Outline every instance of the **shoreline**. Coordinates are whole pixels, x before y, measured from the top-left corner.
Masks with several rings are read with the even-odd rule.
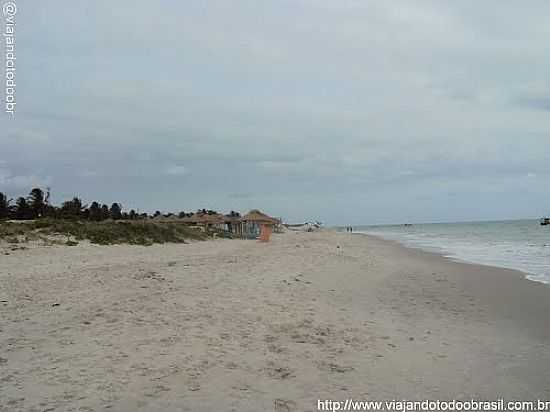
[[[545,302],[550,296],[550,290],[549,285],[542,282],[534,281],[527,278],[528,273],[514,269],[463,261],[451,258],[441,254],[414,247],[410,247],[396,241],[369,234],[359,233],[372,241],[387,245],[399,254],[398,250],[402,250],[407,257],[422,260],[427,264],[448,265],[454,276],[458,276],[461,280],[465,284],[474,292],[485,299],[492,299],[493,306],[505,313],[508,319],[514,319],[521,323],[527,323],[531,325],[533,330],[538,328],[540,317],[534,315],[534,323],[526,319],[523,312],[536,313],[540,314],[549,313],[550,305]],[[516,307],[511,303],[520,298],[525,306],[531,306],[530,308]],[[495,299],[494,293],[504,293],[500,299]],[[543,334],[550,339],[550,329]],[[494,290],[489,286],[494,284]],[[544,323],[550,326],[550,322]]]
[[[542,284],[550,287],[550,281],[545,281],[534,278],[542,275],[528,272],[524,269],[507,266],[481,262],[477,262],[472,260],[463,259],[450,255],[446,255],[443,251],[429,250],[420,246],[406,244],[396,239],[391,239],[383,237],[384,236],[363,232],[354,232],[353,234],[361,235],[392,243],[405,248],[417,250],[430,254],[436,255],[444,258],[451,262],[460,263],[471,265],[476,265],[496,268],[497,269],[511,270],[519,273],[528,281]]]
[[[458,399],[550,399],[550,291],[511,270],[452,261],[440,256],[367,235],[355,236],[330,230],[310,233],[289,233],[274,235],[269,243],[241,240],[215,240],[185,244],[99,246],[88,244],[31,248],[0,256],[0,284],[4,285],[0,299],[0,366],[4,374],[0,385],[0,410],[80,410],[152,411],[233,410],[246,411],[269,410],[292,411],[315,410],[318,400]]]
[[[451,256],[435,251],[426,250],[419,246],[407,245],[397,240],[385,238],[381,235],[377,235],[361,232],[354,232],[353,235],[361,235],[377,240],[389,243],[402,248],[416,250],[431,255],[438,256],[450,262],[462,264],[493,268],[493,269],[511,271],[515,272],[524,279],[534,283],[541,284],[547,287],[550,287],[550,282],[543,281],[529,278],[532,276],[539,276],[536,274],[527,272],[521,269],[514,268],[503,266],[496,266],[498,265],[470,261]]]

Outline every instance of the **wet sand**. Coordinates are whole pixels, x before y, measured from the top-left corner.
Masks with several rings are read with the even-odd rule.
[[[4,245],[0,250],[0,411],[317,411],[317,400],[466,399],[550,399],[550,287],[526,280],[520,272],[453,262],[441,257],[364,235],[326,232],[276,234],[268,245],[253,241],[227,240],[145,247],[92,245],[37,247],[11,251]]]

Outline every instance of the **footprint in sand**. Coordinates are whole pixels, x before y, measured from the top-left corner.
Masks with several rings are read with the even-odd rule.
[[[268,350],[273,353],[279,354],[285,352],[286,348],[274,344],[270,344],[268,347]]]
[[[236,369],[240,366],[237,363],[233,362],[229,362],[224,366],[228,369]]]
[[[290,412],[294,409],[296,405],[295,402],[287,400],[280,399],[276,399],[274,402],[274,412]]]
[[[280,366],[272,362],[269,362],[267,367],[263,369],[270,378],[285,380],[289,378],[294,377],[293,371],[288,367]]]
[[[345,373],[353,371],[355,368],[351,366],[349,366],[339,365],[335,363],[330,362],[332,363],[319,362],[317,365],[319,369],[331,372],[332,373]]]

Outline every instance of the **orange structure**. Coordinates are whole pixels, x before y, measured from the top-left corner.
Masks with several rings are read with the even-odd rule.
[[[263,213],[256,209],[254,209],[241,218],[242,232],[243,237],[248,238],[257,238],[264,243],[269,241],[274,226],[280,224],[279,220],[271,217]]]
[[[269,242],[271,234],[272,234],[272,229],[271,225],[263,224],[262,224],[260,228],[260,232],[259,241],[264,242]]]

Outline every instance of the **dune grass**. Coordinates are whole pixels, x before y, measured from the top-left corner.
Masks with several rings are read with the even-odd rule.
[[[157,243],[183,243],[187,240],[203,240],[209,237],[209,234],[180,223],[159,223],[147,221],[107,221],[99,222],[64,220],[43,219],[29,222],[0,222],[0,239],[12,243],[39,239],[49,235],[66,236],[71,245],[76,241],[87,240],[93,243],[104,245],[118,244],[151,245]]]

